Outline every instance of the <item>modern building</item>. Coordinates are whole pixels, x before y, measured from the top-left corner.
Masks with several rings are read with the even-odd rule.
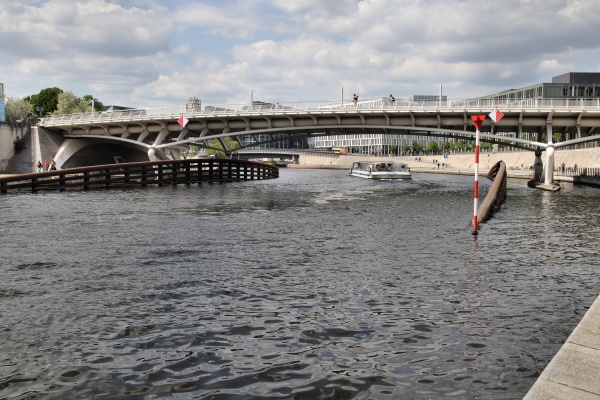
[[[484,99],[506,102],[534,99],[563,99],[600,98],[600,73],[594,72],[571,72],[553,77],[551,83],[541,83],[517,89],[511,89],[494,94],[476,98],[475,100]]]
[[[0,122],[4,122],[6,121],[4,96],[4,92],[3,83],[0,83]]]
[[[440,101],[443,103],[447,102],[447,96],[443,95],[444,96],[436,95],[414,95],[409,97],[409,101],[411,102],[420,103],[429,103],[433,102],[434,103]]]
[[[186,105],[186,111],[201,111],[201,100],[197,97],[190,97],[187,102]]]
[[[438,146],[442,147],[447,139],[416,135],[401,135],[379,134],[354,134],[350,135],[335,135],[315,138],[315,149],[325,149],[337,147],[348,148],[349,153],[380,155],[402,155],[402,149],[406,146],[411,146],[415,142],[419,143],[423,148],[427,148],[428,143],[432,140],[438,142]]]

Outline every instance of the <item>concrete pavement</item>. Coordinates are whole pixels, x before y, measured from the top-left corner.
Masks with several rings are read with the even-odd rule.
[[[600,297],[598,297],[559,351],[547,366],[523,400],[600,400]]]

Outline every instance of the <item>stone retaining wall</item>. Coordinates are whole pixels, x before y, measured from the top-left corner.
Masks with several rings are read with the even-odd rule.
[[[9,161],[14,154],[14,146],[13,141],[18,137],[20,133],[20,129],[12,129],[9,124],[2,123],[0,126],[0,171],[4,171]]]

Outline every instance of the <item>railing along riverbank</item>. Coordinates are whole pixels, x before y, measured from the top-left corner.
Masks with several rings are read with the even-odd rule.
[[[270,179],[279,178],[279,170],[277,166],[245,160],[189,159],[181,160],[153,161],[90,166],[35,173],[15,175],[0,178],[0,194],[23,191],[37,192],[42,190],[93,189],[134,186],[202,183]]]

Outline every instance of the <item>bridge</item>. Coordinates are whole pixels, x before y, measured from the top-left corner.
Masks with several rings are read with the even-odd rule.
[[[392,103],[385,98],[357,102],[322,102],[285,104],[219,105],[190,108],[182,107],[150,108],[63,115],[51,115],[41,120],[38,126],[40,130],[60,135],[64,139],[54,157],[58,167],[69,166],[95,147],[100,151],[119,148],[138,152],[134,161],[180,158],[180,154],[191,145],[221,150],[228,154],[241,149],[251,149],[263,144],[296,139],[315,138],[320,136],[377,134],[398,135],[413,135],[475,140],[475,128],[470,117],[474,115],[486,115],[497,108],[505,115],[496,123],[487,118],[480,129],[482,141],[523,148],[534,151],[546,150],[545,183],[551,184],[554,165],[554,150],[560,147],[600,140],[600,99],[579,98],[575,99],[528,99],[508,102],[485,99],[427,102],[416,102],[398,99]],[[226,146],[225,137],[230,137],[237,142],[235,148]],[[557,133],[566,139],[554,144],[552,136]],[[185,119],[187,124],[177,122]]]

